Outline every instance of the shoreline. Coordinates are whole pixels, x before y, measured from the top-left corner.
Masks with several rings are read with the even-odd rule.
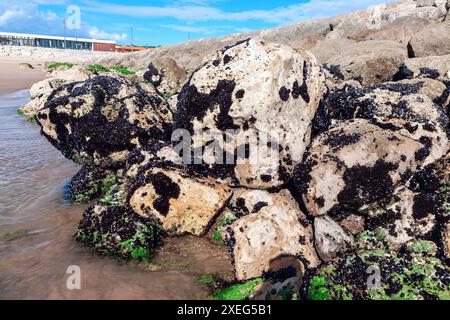
[[[45,79],[47,76],[46,72],[42,70],[42,66],[38,66],[39,62],[35,61],[28,61],[27,59],[15,58],[8,58],[2,57],[0,61],[0,95],[2,95],[28,89],[35,83]],[[30,63],[35,69],[29,69],[20,65],[22,64]]]

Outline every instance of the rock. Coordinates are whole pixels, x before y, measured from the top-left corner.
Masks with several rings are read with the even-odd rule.
[[[98,204],[88,208],[85,212],[81,221],[75,239],[91,247],[97,252],[101,254],[114,255],[124,259],[134,259],[144,261],[149,261],[156,249],[162,244],[162,240],[164,233],[159,225],[156,221],[149,219],[145,219],[139,216],[128,206],[109,206]]]
[[[450,223],[447,223],[444,227],[441,232],[441,239],[443,246],[443,251],[447,259],[450,259]]]
[[[31,87],[30,92],[30,100],[27,105],[19,109],[24,115],[30,117],[36,115],[37,111],[38,111],[42,108],[53,91],[55,89],[59,87],[65,83],[65,81],[61,79],[49,78],[51,79],[46,79],[36,83]]]
[[[419,7],[434,6],[434,4],[435,0],[418,0],[416,1],[417,3],[417,7]]]
[[[303,263],[295,257],[291,256],[284,256],[271,261],[269,269],[265,273],[265,278],[269,278],[256,288],[256,292],[249,297],[250,300],[291,300],[298,299],[299,292],[303,283],[303,276],[305,272]]]
[[[329,58],[321,62],[331,65],[339,66],[345,80],[356,79],[365,86],[373,86],[387,81],[391,81],[401,65],[408,57],[407,52],[403,46],[397,42],[386,40],[370,40],[363,41],[346,46]]]
[[[318,42],[315,46],[310,49],[310,52],[315,56],[319,63],[328,63],[329,60],[339,52],[348,51],[348,48],[350,48],[356,44],[356,41],[348,39],[333,39],[331,40],[323,40]]]
[[[360,248],[353,253],[349,254],[319,268],[316,273],[304,278],[304,294],[302,298],[308,300],[436,300],[448,300],[450,296],[450,291],[448,283],[449,266],[427,253],[399,253],[390,251],[386,248],[381,247],[374,250],[368,250],[364,248]]]
[[[364,217],[353,214],[351,214],[346,218],[341,221],[340,224],[343,228],[355,236],[358,235],[364,231],[365,227],[365,221]]]
[[[429,78],[438,80],[443,81],[450,81],[450,54],[446,55],[440,56],[429,56],[421,58],[417,58],[407,59],[404,64],[400,69],[396,76],[397,80],[419,78]]]
[[[196,179],[185,174],[179,171],[155,168],[151,168],[139,176],[136,182],[131,188],[128,196],[128,200],[130,205],[136,213],[145,218],[152,217],[156,218],[162,223],[163,229],[177,235],[188,233],[198,236],[205,234],[212,221],[226,204],[232,194],[231,189],[221,185],[212,180],[202,179]]]
[[[115,180],[115,173],[111,171],[92,166],[83,166],[71,180],[68,186],[67,191],[71,200],[76,203],[84,203],[92,200],[101,195],[101,194],[105,194],[111,183],[111,181]]]
[[[265,189],[281,185],[290,179],[294,165],[302,160],[304,151],[310,140],[310,126],[320,100],[325,89],[324,79],[314,57],[304,50],[294,50],[286,46],[268,44],[259,39],[250,39],[225,48],[195,72],[186,84],[178,97],[178,110],[176,114],[176,128],[188,130],[192,135],[191,144],[195,150],[207,145],[199,157],[204,166],[195,165],[196,170],[203,170],[205,174],[222,180],[229,185]],[[225,144],[223,140],[224,134],[229,142]],[[223,157],[226,152],[227,160]]]
[[[423,165],[429,164],[440,158],[446,151],[446,131],[448,127],[448,120],[445,110],[442,105],[435,104],[429,97],[418,92],[426,92],[425,81],[413,83],[385,83],[375,87],[362,89],[346,86],[342,90],[332,91],[321,104],[313,124],[313,136],[325,131],[331,126],[339,121],[355,118],[364,118],[381,127],[396,131],[413,139],[428,144],[429,151],[422,150],[423,154],[417,157],[425,161]]]
[[[164,94],[174,94],[179,93],[183,85],[187,79],[187,72],[183,69],[179,67],[175,60],[168,58],[161,58],[153,60],[148,66],[148,70],[143,76],[145,80],[150,82],[157,90]]]
[[[385,198],[390,197],[398,184],[406,182],[412,172],[418,171],[427,162],[431,162],[442,157],[442,152],[438,154],[431,154],[431,146],[428,139],[413,139],[401,130],[391,130],[386,126],[373,124],[366,120],[357,119],[341,123],[318,137],[314,140],[304,162],[296,168],[294,183],[302,194],[308,212],[315,216],[330,215],[339,212],[340,208],[347,208],[351,210],[358,210],[365,205],[377,202]],[[423,128],[415,134],[425,134]]]
[[[265,206],[255,213],[251,213],[243,216],[238,220],[226,227],[226,238],[229,249],[234,262],[236,278],[240,281],[259,277],[268,269],[272,260],[285,255],[295,256],[301,259],[305,268],[315,268],[321,263],[314,250],[312,226],[298,207],[295,201],[287,190],[283,190],[276,194],[266,193],[265,201],[272,203],[272,205]],[[238,195],[244,199],[259,198],[260,194],[258,190],[250,191]],[[251,200],[244,202],[250,204]]]
[[[340,254],[342,254],[352,246],[352,241],[345,231],[342,228],[339,224],[329,217],[325,216],[326,217],[321,217],[315,218],[314,223],[315,247],[318,255],[323,261],[328,262],[334,259]]]
[[[37,114],[38,121],[42,129],[42,134],[69,159],[84,165],[95,165],[103,167],[120,166],[125,162],[130,150],[142,145],[151,144],[160,139],[167,139],[170,134],[172,115],[164,99],[155,92],[151,93],[145,91],[139,86],[120,76],[99,76],[83,82],[75,82],[66,84],[56,89],[49,97],[45,105]]]
[[[423,30],[415,34],[408,43],[409,53],[410,58],[418,57],[437,56],[446,55],[450,54],[450,21],[445,21],[443,22],[434,24],[433,26],[429,26]]]
[[[429,97],[432,101],[436,100],[443,95],[441,94],[446,90],[446,86],[440,81],[428,78],[424,78],[422,79],[413,79],[411,80],[407,79],[399,81],[394,83],[392,82],[387,83],[388,86],[394,86],[396,84],[403,86],[408,87],[418,86],[419,88],[416,93],[419,95],[424,95]]]
[[[395,199],[391,201],[388,205],[381,207],[376,206],[367,210],[366,226],[366,230],[376,230],[387,243],[388,247],[392,250],[397,251],[405,244],[415,239],[418,239],[427,235],[436,227],[436,213],[431,199],[425,195],[415,193],[405,188],[401,188],[395,191]]]

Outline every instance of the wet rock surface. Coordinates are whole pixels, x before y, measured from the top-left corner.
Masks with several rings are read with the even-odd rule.
[[[64,85],[53,91],[42,109],[38,112],[37,117],[44,136],[68,158],[80,164],[90,164],[104,167],[113,166],[124,162],[130,151],[139,146],[149,144],[160,139],[166,139],[170,131],[172,116],[164,99],[155,92],[151,93],[144,91],[139,85],[119,76],[99,76],[83,82],[75,82]]]
[[[136,183],[132,186],[128,196],[128,200],[134,211],[144,218],[155,217],[161,221],[164,229],[169,232],[174,234],[181,235],[187,233],[200,236],[206,233],[208,227],[213,219],[225,205],[232,193],[228,187],[220,185],[212,180],[201,180],[189,177],[188,175],[172,170],[163,170],[156,168],[152,168],[136,179]]]
[[[259,39],[250,39],[220,50],[217,55],[198,69],[184,86],[178,98],[178,108],[175,118],[175,124],[177,128],[189,131],[192,135],[192,147],[197,148],[205,148],[211,140],[216,142],[211,147],[220,151],[219,157],[223,157],[224,151],[234,163],[226,166],[215,165],[221,161],[227,163],[226,159],[219,159],[208,150],[202,154],[205,170],[208,174],[224,180],[228,185],[258,188],[269,188],[283,184],[289,180],[294,165],[302,159],[303,153],[310,140],[311,122],[324,91],[324,79],[314,57],[304,50],[296,50],[282,45],[270,45]],[[258,151],[265,154],[275,154],[275,157],[258,158]],[[223,136],[227,139],[220,143]],[[229,130],[235,130],[233,135]]]
[[[297,204],[288,191],[282,191],[278,194],[271,194],[264,191],[267,206],[259,205],[256,212],[247,213],[248,207],[243,204],[241,213],[243,216],[225,228],[227,245],[234,260],[237,280],[246,280],[259,277],[268,270],[272,260],[284,255],[290,255],[298,257],[303,263],[305,268],[313,268],[321,264],[314,249],[312,224],[308,221],[306,216],[299,208]],[[261,191],[249,191],[235,195],[237,203],[251,203],[255,197],[261,197]]]

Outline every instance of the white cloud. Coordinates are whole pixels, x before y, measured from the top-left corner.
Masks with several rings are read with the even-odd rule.
[[[44,11],[40,10],[39,5],[60,5],[69,3],[65,0],[15,0],[13,3],[5,0],[0,0],[0,31],[31,33],[62,36],[66,32],[67,36],[86,37],[92,37],[101,40],[112,40],[121,41],[127,38],[126,33],[111,33],[89,25],[86,23],[81,23],[81,28],[77,30],[64,30],[64,17],[50,11]]]
[[[89,36],[92,38],[100,40],[109,40],[122,41],[126,39],[128,34],[124,33],[109,33],[99,29],[96,27],[92,27],[89,31]]]
[[[138,6],[107,3],[102,3],[90,0],[80,0],[84,5],[83,9],[91,12],[106,13],[141,18],[175,18],[175,19],[189,22],[202,21],[246,21],[255,20],[278,24],[285,24],[297,22],[309,18],[314,18],[325,17],[366,8],[373,5],[383,3],[389,0],[312,0],[307,3],[301,3],[283,7],[282,6],[269,10],[250,10],[238,12],[233,12],[223,11],[208,5],[208,1],[198,0],[186,0],[179,3],[179,5],[172,5],[163,7],[153,6]]]

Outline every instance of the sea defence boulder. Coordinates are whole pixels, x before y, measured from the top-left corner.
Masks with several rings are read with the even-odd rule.
[[[411,58],[418,57],[437,56],[446,55],[450,54],[450,21],[447,19],[446,21],[429,26],[421,31],[415,34],[409,42],[408,46]]]
[[[289,191],[283,190],[278,193],[271,193],[260,190],[238,190],[233,197],[231,204],[232,209],[239,219],[223,227],[223,233],[234,262],[237,280],[246,280],[259,277],[266,271],[270,271],[270,265],[272,261],[282,256],[293,256],[298,258],[302,261],[304,269],[315,268],[321,263],[315,251],[312,225],[307,219],[306,215],[301,211]]]
[[[118,76],[98,76],[83,82],[73,82],[61,86],[52,92],[44,106],[37,114],[37,118],[42,130],[42,134],[66,157],[80,164],[86,165],[90,164],[103,167],[118,166],[124,163],[130,151],[141,145],[151,144],[156,141],[170,138],[172,115],[164,99],[155,92],[144,91],[139,84],[133,83],[125,78]]]
[[[56,88],[66,83],[66,81],[62,79],[56,78],[49,78],[51,79],[46,79],[36,83],[31,87],[30,92],[30,100],[27,105],[19,109],[22,114],[26,116],[34,116],[42,108],[43,108],[48,98]]]
[[[128,197],[128,201],[132,209],[141,216],[145,218],[155,218],[161,221],[163,228],[169,232],[178,235],[182,235],[188,233],[198,236],[203,235],[207,230],[213,219],[225,205],[232,194],[231,189],[227,187],[216,183],[212,180],[202,179],[196,179],[176,170],[152,168],[138,177],[135,184],[131,188]]]
[[[425,129],[417,129],[414,134],[415,138],[411,137],[406,129],[389,129],[389,125],[383,125],[379,126],[363,119],[356,119],[343,122],[324,133],[315,139],[309,150],[304,163],[297,167],[296,182],[298,189],[302,192],[306,207],[311,214],[318,216],[333,213],[337,215],[342,208],[359,210],[364,206],[384,200],[392,195],[396,186],[407,181],[413,172],[419,171],[426,162],[432,162],[442,157],[446,148],[446,139],[433,153],[433,140],[427,137],[428,133]],[[442,139],[447,138],[444,132]]]
[[[310,141],[311,122],[325,91],[324,78],[314,57],[306,51],[293,49],[288,46],[269,44],[257,38],[243,41],[223,49],[199,67],[184,86],[178,98],[178,105],[175,121],[176,128],[189,131],[192,136],[191,146],[193,150],[204,149],[200,161],[203,165],[194,165],[208,175],[220,179],[229,185],[257,188],[270,188],[281,185],[290,179],[295,164],[301,161],[305,150]],[[199,159],[194,156],[193,163]]]

